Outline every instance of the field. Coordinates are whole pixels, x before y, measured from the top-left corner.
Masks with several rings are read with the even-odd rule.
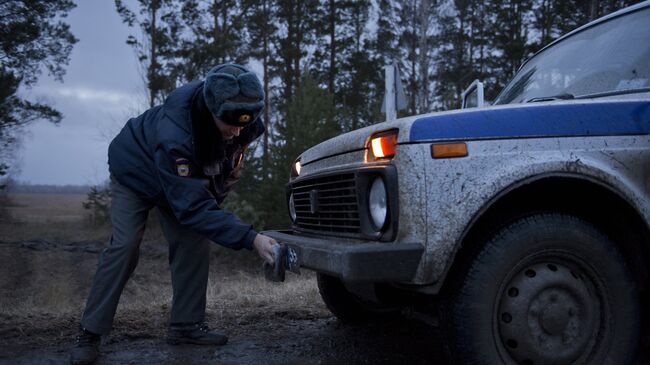
[[[272,364],[387,363],[403,362],[414,363],[445,362],[437,330],[418,322],[404,319],[358,327],[341,325],[327,310],[320,298],[313,273],[305,272],[301,275],[288,274],[285,283],[270,283],[264,280],[261,270],[261,261],[254,252],[227,250],[215,244],[212,249],[207,316],[211,326],[222,329],[230,335],[230,344],[217,349],[192,346],[168,346],[164,342],[171,296],[171,287],[167,259],[167,246],[155,219],[151,218],[142,244],[139,264],[127,285],[121,299],[111,335],[103,339],[101,364],[228,364],[268,363]],[[81,207],[84,195],[16,194],[2,207],[4,212],[0,219],[0,364],[67,364],[67,351],[73,342],[100,252],[110,238],[110,225],[93,224],[87,211]]]
[[[0,308],[4,314],[19,314],[27,308],[43,313],[82,313],[86,292],[96,268],[97,253],[109,241],[110,225],[92,226],[88,212],[81,207],[84,196],[76,195],[22,194],[13,197],[14,206],[10,208],[11,218],[0,225],[0,241],[6,244],[20,242],[22,254],[1,257],[3,263],[14,261],[15,267],[10,271],[4,264],[2,276],[12,278],[16,284],[12,289],[13,295],[1,295]],[[286,285],[271,285],[261,277],[261,261],[254,252],[243,251],[237,252],[214,245],[211,251],[211,280],[208,293],[209,303],[219,312],[226,310],[222,305],[230,305],[238,309],[252,304],[258,306],[289,304],[293,306],[312,308],[321,303],[312,276],[290,276]],[[165,306],[171,297],[171,283],[167,262],[167,247],[153,212],[141,249],[142,259],[126,288],[120,304],[125,311],[134,311]],[[292,303],[285,302],[288,297]]]

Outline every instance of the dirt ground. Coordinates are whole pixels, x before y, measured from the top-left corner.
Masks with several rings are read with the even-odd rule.
[[[450,364],[443,347],[444,335],[436,326],[408,317],[358,326],[342,325],[327,310],[319,296],[313,273],[305,272],[301,275],[288,274],[285,283],[269,283],[263,279],[260,259],[251,252],[234,252],[215,245],[211,252],[211,267],[207,306],[207,322],[229,334],[229,343],[223,347],[171,346],[165,343],[171,288],[167,259],[167,247],[153,219],[143,241],[139,265],[124,290],[111,334],[102,340],[102,354],[97,364],[360,364]],[[0,365],[37,364],[66,364],[101,249],[106,245],[110,230],[109,226],[92,226],[80,206],[83,196],[49,196],[33,194],[17,196],[8,207],[9,213],[0,218]],[[650,343],[645,340],[637,364],[650,364]]]
[[[218,278],[212,281],[208,309],[208,322],[229,334],[231,341],[224,347],[170,346],[164,342],[169,307],[150,292],[139,292],[138,285],[151,278],[139,273],[143,268],[157,272],[156,266],[164,266],[163,252],[152,243],[146,243],[142,248],[141,262],[132,281],[126,288],[112,333],[103,342],[101,364],[315,364],[440,363],[445,363],[436,329],[414,320],[403,320],[360,326],[344,326],[331,316],[315,296],[315,278],[308,274],[303,277],[290,276],[285,284],[257,282],[252,272],[224,276],[223,287],[246,286],[258,290],[266,284],[269,288],[269,297],[262,296],[248,300],[215,290],[220,285]],[[76,332],[84,298],[87,292],[101,242],[56,243],[45,241],[24,241],[20,242],[0,242],[2,313],[0,317],[0,364],[63,364],[67,362],[69,348]],[[73,265],[78,276],[74,276],[69,269]],[[154,283],[161,291],[165,283]],[[219,261],[218,255],[214,255],[212,261]]]
[[[250,251],[233,252],[215,245],[211,252],[211,268],[208,296],[207,321],[212,326],[229,334],[229,343],[223,347],[171,346],[165,343],[171,288],[167,259],[167,246],[153,220],[142,244],[139,264],[125,289],[118,308],[113,330],[102,342],[102,355],[97,364],[342,364],[447,363],[441,344],[442,337],[434,327],[413,319],[402,319],[360,326],[341,325],[327,310],[319,297],[313,273],[305,272],[301,275],[288,274],[285,283],[270,283],[263,279],[260,259]],[[66,364],[100,252],[108,240],[109,226],[91,227],[79,205],[83,196],[49,196],[33,194],[17,196],[9,208],[10,214],[0,220],[0,364]]]

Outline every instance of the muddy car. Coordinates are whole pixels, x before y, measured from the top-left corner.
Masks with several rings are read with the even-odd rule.
[[[589,23],[551,43],[526,61],[490,106],[483,105],[481,84],[476,82],[466,94],[465,109],[402,118],[340,135],[305,151],[297,159],[287,186],[287,203],[292,226],[290,230],[266,232],[287,245],[289,270],[310,269],[316,271],[320,292],[329,309],[343,322],[390,316],[407,307],[430,315],[435,314],[448,331],[454,363],[509,364],[625,364],[634,358],[641,329],[643,307],[647,307],[648,271],[650,256],[650,2],[644,2]]]

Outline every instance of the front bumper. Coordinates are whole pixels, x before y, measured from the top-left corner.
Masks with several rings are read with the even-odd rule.
[[[404,243],[396,244],[344,239],[337,239],[336,237],[318,238],[296,235],[291,231],[267,231],[262,233],[269,236],[282,243],[286,244],[298,254],[298,263],[302,267],[338,277],[345,281],[401,282],[411,282],[414,276],[423,252],[423,245],[416,243]]]

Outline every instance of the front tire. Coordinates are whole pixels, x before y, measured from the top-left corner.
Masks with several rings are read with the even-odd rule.
[[[558,214],[543,214],[522,219],[505,228],[488,241],[458,279],[458,286],[447,307],[448,324],[452,336],[451,345],[452,355],[462,364],[627,364],[633,361],[638,346],[640,316],[638,294],[634,280],[615,244],[592,225],[575,217]]]
[[[321,273],[317,273],[317,282],[320,294],[328,309],[343,323],[361,323],[390,317],[399,313],[399,309],[391,306],[370,302],[359,297],[347,290],[343,282],[339,279],[335,277]]]

